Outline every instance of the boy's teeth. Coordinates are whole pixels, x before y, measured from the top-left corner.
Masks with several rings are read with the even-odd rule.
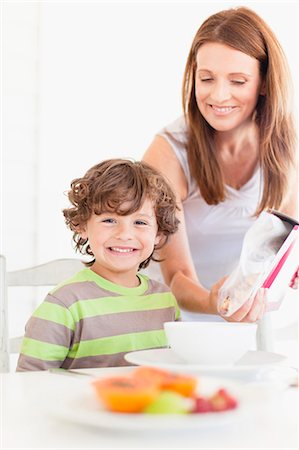
[[[125,249],[113,247],[111,247],[111,250],[124,253],[132,252],[134,250],[132,249]]]

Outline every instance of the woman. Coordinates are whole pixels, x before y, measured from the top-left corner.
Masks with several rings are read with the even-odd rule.
[[[222,11],[209,17],[196,32],[187,61],[183,83],[183,100],[184,116],[165,128],[157,135],[144,156],[144,160],[165,174],[175,189],[180,210],[179,216],[180,224],[179,230],[160,254],[162,260],[161,267],[165,280],[171,287],[182,309],[186,311],[182,317],[186,320],[203,320],[211,318],[198,313],[217,314],[217,296],[224,277],[232,271],[239,259],[244,234],[261,211],[272,207],[292,216],[296,215],[296,205],[295,132],[290,108],[288,87],[290,83],[286,60],[278,41],[268,25],[254,12],[243,7]],[[262,317],[265,307],[265,293],[261,290],[256,297],[250,299],[227,320],[233,321],[256,321]]]

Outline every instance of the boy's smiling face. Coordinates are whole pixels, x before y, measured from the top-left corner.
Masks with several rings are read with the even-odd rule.
[[[157,236],[158,226],[153,205],[150,199],[146,199],[142,206],[134,213],[122,216],[111,212],[104,212],[99,215],[93,214],[87,222],[80,233],[82,238],[88,239],[90,247],[95,257],[95,262],[92,267],[93,271],[112,282],[125,286],[132,287],[138,285],[138,280],[136,276],[140,263],[144,261],[152,254],[154,247],[159,241],[159,237]],[[124,207],[129,206],[125,203]]]

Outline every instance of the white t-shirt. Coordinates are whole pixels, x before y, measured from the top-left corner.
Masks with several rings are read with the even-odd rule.
[[[203,286],[208,289],[217,281],[224,276],[230,274],[237,264],[240,256],[243,238],[245,233],[255,220],[254,215],[262,194],[263,186],[261,169],[257,167],[251,179],[238,190],[226,185],[228,197],[225,201],[216,205],[208,205],[202,197],[195,181],[191,176],[188,165],[185,145],[186,141],[186,126],[183,116],[157,133],[168,141],[180,163],[185,174],[188,186],[187,198],[183,201],[183,206],[190,249],[198,277]],[[199,320],[204,321],[211,320],[223,320],[222,318],[212,315],[193,313],[182,311],[182,320]]]

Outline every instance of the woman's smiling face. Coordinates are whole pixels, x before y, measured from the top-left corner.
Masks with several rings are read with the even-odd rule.
[[[207,122],[217,131],[232,131],[243,125],[251,119],[257,103],[260,94],[262,81],[260,73],[258,60],[242,52],[223,44],[210,42],[204,44],[199,48],[196,60],[197,64],[195,85],[196,93],[196,99],[199,110]]]

